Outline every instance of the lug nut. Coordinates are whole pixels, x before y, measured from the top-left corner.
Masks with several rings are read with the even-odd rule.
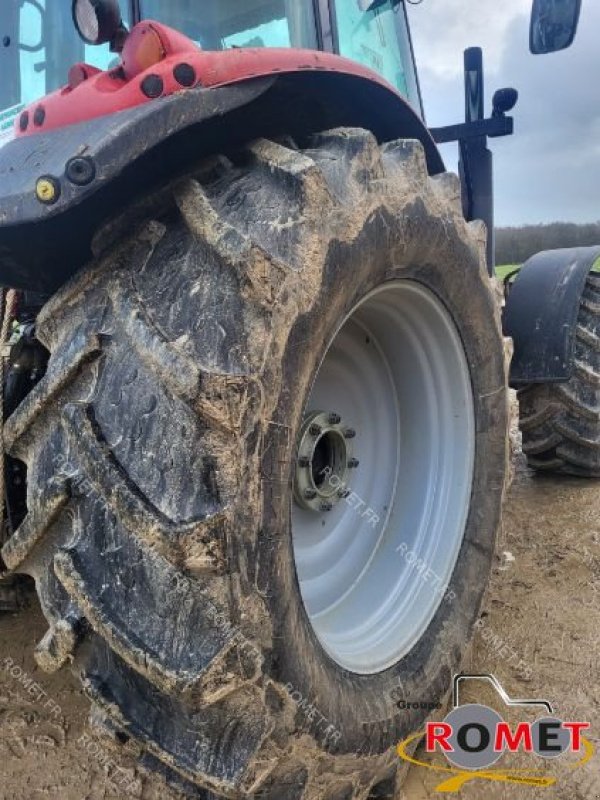
[[[353,469],[358,467],[360,462],[359,461],[359,460],[355,458],[351,458],[348,462],[347,465],[349,469]]]
[[[320,435],[322,431],[322,427],[315,423],[312,423],[309,428],[309,432],[312,436],[316,437]]]
[[[327,502],[323,502],[322,504],[321,502],[320,508],[321,512],[329,512],[331,511],[333,507],[331,503]]]
[[[304,495],[305,499],[309,500],[313,500],[316,498],[317,494],[316,490],[311,489],[307,489],[304,491]]]
[[[306,456],[300,456],[298,460],[298,465],[302,468],[308,468],[310,465],[310,459]]]
[[[335,413],[331,413],[328,418],[329,424],[334,425],[338,425],[341,421],[341,417],[339,414]]]
[[[350,428],[345,430],[344,435],[346,439],[352,439],[356,437],[356,431]]]

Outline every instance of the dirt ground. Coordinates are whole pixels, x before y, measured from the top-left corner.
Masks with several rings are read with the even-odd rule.
[[[520,461],[508,503],[492,585],[472,656],[472,672],[493,672],[512,697],[548,698],[561,719],[589,721],[592,725],[590,737],[597,744],[600,717],[600,483],[532,477]],[[110,800],[127,797],[151,800],[181,798],[158,778],[139,774],[127,753],[109,754],[92,739],[85,739],[88,704],[77,683],[67,670],[53,676],[39,672],[32,657],[32,649],[47,629],[35,600],[29,610],[0,618],[0,800]],[[600,797],[600,754],[582,769],[569,770],[567,757],[550,765],[525,763],[522,767],[557,776],[556,785],[540,789],[474,779],[457,796],[470,800],[514,800],[544,798],[551,800],[593,800]],[[399,800],[423,800],[436,796],[435,787],[448,775],[414,766]],[[482,686],[476,686],[463,699],[496,705],[501,713],[505,711]],[[39,683],[38,689],[26,688],[30,677]],[[517,719],[504,712],[506,720]]]
[[[492,582],[480,628],[474,643],[470,672],[494,674],[512,698],[548,699],[558,719],[590,722],[591,728],[587,735],[599,752],[581,769],[568,769],[577,759],[564,757],[551,764],[537,757],[522,761],[501,761],[496,767],[529,769],[540,775],[554,775],[558,782],[549,788],[520,787],[514,784],[476,780],[465,786],[457,796],[466,800],[594,800],[600,797],[600,722],[600,482],[537,477],[527,470],[520,456],[517,465],[517,474],[508,499]],[[434,790],[448,775],[414,766],[399,800],[421,800],[442,796]],[[492,706],[511,724],[540,715],[509,712],[483,684],[474,684],[460,702],[480,702]],[[428,758],[420,750],[415,757]],[[436,758],[436,765],[446,763]]]

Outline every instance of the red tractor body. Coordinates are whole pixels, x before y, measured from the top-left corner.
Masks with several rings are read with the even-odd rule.
[[[383,77],[359,63],[335,54],[294,48],[238,48],[225,51],[204,52],[190,39],[160,23],[146,20],[134,27],[124,45],[120,67],[105,72],[85,63],[75,64],[70,71],[67,85],[26,108],[15,122],[15,136],[30,135],[75,124],[122,111],[193,88],[213,89],[260,78],[298,73],[331,72],[366,80],[383,87],[404,103],[405,99]]]

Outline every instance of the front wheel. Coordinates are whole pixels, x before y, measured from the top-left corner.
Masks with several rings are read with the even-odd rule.
[[[500,514],[506,467],[507,395],[499,317],[485,267],[481,228],[463,221],[458,181],[451,176],[428,177],[421,144],[404,140],[380,147],[369,132],[345,129],[315,136],[304,150],[260,140],[230,159],[217,159],[165,191],[154,218],[61,291],[40,315],[38,334],[52,353],[47,374],[10,421],[6,435],[13,454],[28,464],[28,516],[2,553],[11,569],[34,575],[50,629],[36,651],[39,664],[53,670],[72,658],[89,694],[120,735],[140,744],[151,763],[213,797],[327,800],[393,796],[399,765],[394,745],[422,727],[431,707],[444,698],[470,639],[487,584]]]

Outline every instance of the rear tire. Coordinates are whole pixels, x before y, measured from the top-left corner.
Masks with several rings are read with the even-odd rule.
[[[519,391],[520,425],[523,437],[523,449],[530,467],[538,472],[567,474],[590,478],[600,478],[600,275],[591,272],[586,284],[577,321],[574,374],[568,382],[559,384],[531,385]]]
[[[89,695],[113,726],[142,747],[145,762],[198,788],[198,797],[343,800],[393,796],[400,771],[394,745],[422,726],[430,711],[398,708],[398,702],[442,702],[469,642],[487,584],[501,510],[507,455],[507,393],[499,315],[484,262],[485,244],[481,226],[463,221],[458,180],[453,176],[428,177],[422,145],[408,140],[380,146],[367,131],[343,129],[315,136],[304,151],[260,140],[230,161],[216,158],[197,174],[165,191],[150,221],[59,292],[40,314],[37,334],[52,354],[46,376],[10,420],[5,434],[12,454],[28,464],[28,516],[2,553],[12,570],[33,575],[50,628],[37,650],[38,664],[50,671],[73,659]],[[416,642],[390,666],[361,674],[344,669],[322,646],[304,606],[294,564],[291,511],[297,440],[313,383],[327,349],[349,312],[374,291],[400,280],[435,299],[453,325],[472,387],[473,441],[465,515],[446,584],[436,586],[426,563],[414,565],[396,547],[397,571],[419,569],[428,588],[440,594]],[[430,495],[422,491],[423,519],[436,491],[453,486],[451,474],[442,472]],[[431,403],[451,402],[443,392],[429,395]]]

